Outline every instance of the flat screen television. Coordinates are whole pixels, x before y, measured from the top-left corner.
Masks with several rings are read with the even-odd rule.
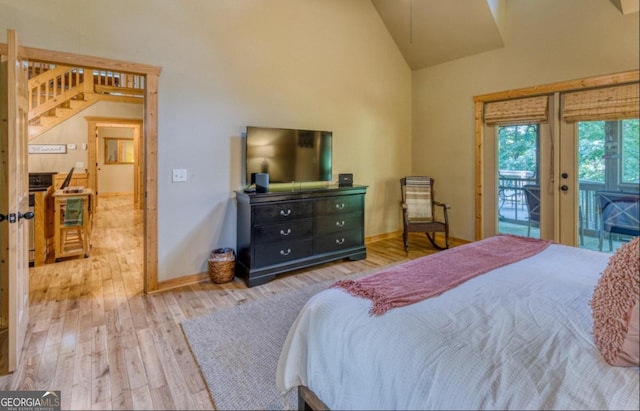
[[[332,131],[327,131],[275,128],[248,126],[246,133],[246,184],[252,184],[252,174],[259,173],[269,173],[269,183],[313,182],[332,180]]]

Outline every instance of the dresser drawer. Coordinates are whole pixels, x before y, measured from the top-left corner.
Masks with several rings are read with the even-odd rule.
[[[363,228],[363,212],[354,212],[351,213],[321,216],[316,218],[316,234],[321,235],[331,233],[346,231]]]
[[[258,226],[254,226],[253,231],[253,236],[255,244],[285,240],[290,240],[303,238],[307,238],[313,235],[313,219],[309,218],[296,220],[288,222]]]
[[[253,215],[252,222],[257,223],[264,224],[272,222],[279,222],[303,218],[308,218],[313,216],[313,206],[311,202],[305,201],[294,201],[292,202],[285,202],[262,205],[253,207]]]
[[[261,245],[257,245],[254,249],[255,263],[253,266],[257,268],[290,261],[305,257],[311,256],[313,252],[313,239],[305,239],[307,240],[289,241],[283,241]]]
[[[349,196],[339,196],[317,200],[315,203],[316,211],[316,215],[326,215],[348,213],[358,211],[362,211],[364,198],[362,195],[353,195]]]
[[[337,251],[363,245],[364,241],[363,236],[363,230],[359,229],[355,229],[353,230],[335,233],[317,237],[316,242],[316,246],[315,253],[324,253]]]

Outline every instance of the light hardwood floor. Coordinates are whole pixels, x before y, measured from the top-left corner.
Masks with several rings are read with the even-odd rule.
[[[61,390],[62,409],[214,409],[214,405],[180,326],[181,321],[218,309],[228,307],[321,281],[340,278],[345,275],[419,257],[434,252],[423,235],[411,235],[409,256],[404,253],[401,236],[367,244],[367,260],[328,263],[284,275],[264,285],[248,289],[240,279],[218,286],[209,281],[146,295],[142,294],[142,213],[133,209],[131,196],[101,198],[95,217],[90,258],[71,259],[30,269],[30,322],[19,370],[7,376],[0,376],[0,390]]]

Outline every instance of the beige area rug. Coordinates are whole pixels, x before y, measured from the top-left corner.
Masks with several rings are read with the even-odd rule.
[[[202,316],[185,321],[181,324],[184,333],[204,377],[217,410],[280,410],[297,407],[297,392],[293,391],[286,397],[277,391],[275,380],[277,365],[281,350],[289,330],[301,309],[311,296],[327,288],[337,280],[331,280],[227,308],[218,310]],[[379,268],[346,276],[340,279],[351,279],[374,273],[384,268]]]

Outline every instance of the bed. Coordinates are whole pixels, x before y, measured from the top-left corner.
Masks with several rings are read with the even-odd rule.
[[[636,366],[617,367],[606,363],[594,342],[592,309],[589,301],[612,255],[551,243],[535,254],[477,275],[448,290],[420,301],[389,309],[381,314],[372,314],[372,300],[353,295],[342,287],[329,288],[312,297],[300,312],[288,335],[279,360],[276,382],[282,394],[296,388],[311,409],[318,406],[337,410],[358,409],[420,409],[639,409],[640,369]],[[427,268],[433,255],[419,260]],[[452,252],[455,248],[434,255]]]

